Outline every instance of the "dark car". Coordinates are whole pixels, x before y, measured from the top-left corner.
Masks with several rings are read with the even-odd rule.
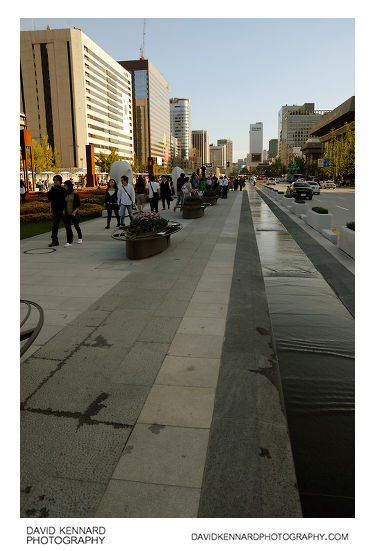
[[[291,192],[293,197],[295,198],[302,199],[307,199],[305,198],[312,200],[313,196],[313,190],[310,185],[306,182],[295,182],[291,187]]]

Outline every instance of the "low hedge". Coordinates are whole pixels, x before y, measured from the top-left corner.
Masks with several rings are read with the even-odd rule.
[[[183,206],[199,206],[203,204],[203,200],[201,198],[197,197],[192,197],[184,200]]]
[[[38,222],[44,220],[52,220],[52,215],[49,211],[49,207],[47,203],[47,210],[36,211],[24,213],[21,212],[20,221],[23,222]],[[100,216],[103,209],[101,205],[88,203],[84,203],[82,200],[81,205],[79,212],[79,217],[96,216]]]
[[[312,210],[317,213],[320,214],[328,214],[328,209],[322,207],[316,206],[318,207],[313,207]]]
[[[347,228],[351,230],[355,231],[355,221],[350,221],[352,222],[348,222],[346,225]]]
[[[304,204],[305,204],[305,200],[299,199],[295,199],[295,203]]]

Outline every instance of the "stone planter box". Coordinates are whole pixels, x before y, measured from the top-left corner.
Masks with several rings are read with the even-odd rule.
[[[306,214],[308,207],[308,206],[306,203],[302,204],[303,203],[298,203],[294,202],[291,207],[291,211],[298,216],[302,214]]]
[[[309,209],[307,212],[307,223],[316,230],[321,233],[323,229],[331,229],[333,217],[332,214],[319,214]]]
[[[276,193],[274,194],[275,196],[275,200],[279,202],[283,203],[283,198],[284,198],[283,194]]]
[[[349,229],[345,226],[341,226],[339,229],[338,247],[354,259],[355,257],[355,231]]]
[[[217,204],[217,196],[213,196],[207,197],[203,196],[202,198],[204,202],[211,205],[212,206]]]
[[[156,236],[154,235],[147,238],[136,239],[132,239],[126,240],[126,255],[129,259],[136,260],[146,258],[160,253],[167,249],[170,243],[170,235],[162,236]]]
[[[200,205],[196,205],[198,206],[183,206],[182,209],[183,218],[186,219],[192,219],[202,217],[204,214],[205,207]]]
[[[283,196],[283,202],[284,206],[288,207],[287,208],[293,204],[294,202],[294,198],[290,198]]]

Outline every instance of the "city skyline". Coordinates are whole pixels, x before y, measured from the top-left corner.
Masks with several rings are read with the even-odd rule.
[[[180,19],[146,19],[145,57],[153,63],[170,85],[170,97],[185,97],[191,99],[192,129],[206,129],[209,133],[211,142],[226,138],[233,141],[233,161],[246,156],[248,152],[248,129],[251,121],[260,120],[264,123],[264,148],[267,149],[269,140],[277,137],[277,115],[282,105],[314,102],[317,109],[333,109],[354,93],[354,19]],[[77,27],[115,59],[138,59],[142,41],[143,19],[82,19],[50,18],[46,19],[21,19],[21,30],[43,29],[48,25],[53,29],[58,28]],[[218,48],[215,56],[215,36],[226,35],[225,48]],[[206,42],[188,39],[190,34],[206,37]],[[314,36],[313,44],[306,40],[306,36]],[[327,63],[323,59],[334,60],[334,72],[331,62]],[[290,49],[290,36],[296,46]],[[337,86],[337,75],[340,75],[340,86]],[[171,42],[175,45],[172,49],[166,46]],[[160,36],[167,36],[167,41],[160,40]],[[199,65],[197,59],[203,60]]]

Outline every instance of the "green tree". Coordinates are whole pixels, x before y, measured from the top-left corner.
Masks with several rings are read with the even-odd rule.
[[[107,155],[102,152],[101,152],[95,157],[95,161],[97,165],[101,170],[103,172],[109,173],[110,171],[111,165],[116,161],[120,161],[120,157],[118,155],[115,150],[115,148],[111,148],[111,152]]]
[[[41,144],[35,140],[32,140],[32,146],[34,162],[35,170],[36,173],[39,173],[47,171],[56,171],[60,166],[60,154],[56,147],[52,148],[48,141],[48,135],[42,136],[43,143]]]
[[[287,168],[286,167],[281,161],[279,157],[276,157],[270,166],[271,173],[276,176],[281,176],[281,175],[286,173],[287,172]]]
[[[351,127],[349,123],[345,123],[345,128],[346,130],[340,141],[340,154],[338,166],[341,174],[348,175],[354,175],[355,171],[355,131]]]
[[[250,171],[249,170],[246,166],[244,167],[240,170],[240,174],[244,174],[246,175],[250,174]]]

